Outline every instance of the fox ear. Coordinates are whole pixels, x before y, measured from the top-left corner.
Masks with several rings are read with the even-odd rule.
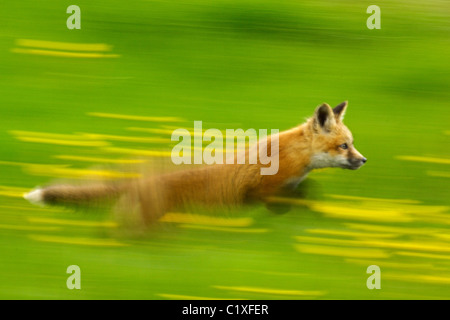
[[[345,101],[341,103],[340,104],[333,108],[333,112],[335,116],[337,121],[342,121],[344,117],[347,107],[348,103],[349,102]]]
[[[336,124],[336,120],[333,111],[329,105],[325,103],[324,103],[317,108],[315,112],[315,122],[324,130],[328,132],[331,131]]]

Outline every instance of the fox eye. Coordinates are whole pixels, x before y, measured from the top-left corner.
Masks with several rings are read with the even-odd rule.
[[[347,143],[343,143],[345,144],[341,144],[339,147],[345,150],[346,149],[348,149],[348,147]]]

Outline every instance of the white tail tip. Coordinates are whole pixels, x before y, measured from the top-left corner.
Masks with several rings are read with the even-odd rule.
[[[34,204],[43,204],[43,190],[39,188],[37,188],[25,194],[24,195],[23,197],[31,203]]]

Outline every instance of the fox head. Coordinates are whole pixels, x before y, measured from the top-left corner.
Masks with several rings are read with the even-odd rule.
[[[343,102],[332,109],[328,104],[323,104],[317,107],[314,116],[310,119],[309,124],[312,128],[311,149],[313,153],[310,166],[313,168],[338,167],[355,170],[361,167],[367,160],[363,155],[358,152],[354,146],[353,136],[350,131],[343,123],[343,119],[347,106],[347,102]]]

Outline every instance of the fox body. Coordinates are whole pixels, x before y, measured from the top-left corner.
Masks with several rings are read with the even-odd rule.
[[[273,156],[278,151],[279,171],[272,175],[260,175],[260,169],[266,165],[260,163],[252,164],[215,164],[189,170],[184,170],[142,178],[138,181],[107,185],[81,186],[57,185],[35,189],[23,197],[34,203],[55,204],[70,204],[87,203],[95,199],[122,197],[133,203],[138,203],[145,222],[150,223],[169,211],[181,210],[190,204],[233,207],[252,201],[264,201],[268,198],[286,191],[295,189],[311,170],[318,168],[337,167],[348,169],[358,169],[367,161],[354,147],[352,134],[343,123],[343,117],[347,107],[346,101],[332,109],[328,104],[323,104],[316,108],[314,115],[301,125],[277,134],[279,150],[267,150]],[[270,135],[265,142],[274,138]],[[269,149],[272,144],[264,143]]]

